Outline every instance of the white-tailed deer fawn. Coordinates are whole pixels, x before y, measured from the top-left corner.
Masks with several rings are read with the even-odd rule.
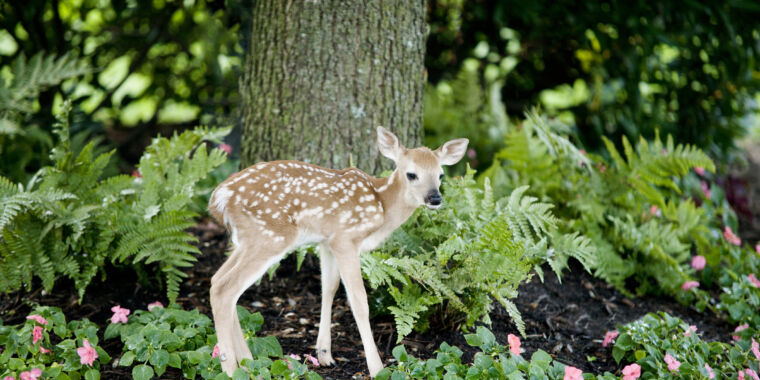
[[[342,278],[364,348],[370,374],[373,378],[383,367],[370,327],[368,303],[360,268],[359,253],[375,248],[410,216],[417,207],[424,205],[431,209],[440,207],[442,200],[439,188],[443,174],[441,165],[452,165],[459,161],[466,151],[468,139],[451,140],[435,151],[426,148],[404,149],[395,135],[381,127],[377,127],[378,145],[380,153],[396,162],[396,170],[388,178],[375,178],[355,168],[332,170],[297,161],[279,161],[258,163],[233,175],[216,188],[210,200],[209,209],[213,216],[225,225],[231,234],[233,251],[211,280],[210,299],[223,369],[230,377],[241,359],[253,357],[244,339],[237,315],[236,304],[242,293],[290,250],[307,243],[320,243],[322,302],[318,336],[316,345],[319,362],[323,365],[335,364],[331,355],[331,312],[334,295]]]

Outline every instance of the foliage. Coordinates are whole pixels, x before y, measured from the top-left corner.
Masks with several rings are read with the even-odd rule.
[[[393,349],[393,356],[399,363],[384,369],[378,373],[376,380],[397,379],[521,379],[527,377],[531,379],[562,379],[564,375],[565,365],[553,360],[551,356],[542,350],[537,350],[528,361],[521,356],[509,352],[507,348],[497,343],[493,334],[487,329],[479,326],[476,334],[465,335],[469,345],[480,348],[480,352],[476,353],[471,364],[463,364],[461,359],[463,354],[462,350],[444,342],[436,352],[435,357],[425,360],[418,359],[408,354],[403,346],[398,346]]]
[[[0,78],[0,153],[4,158],[0,163],[0,173],[14,180],[27,180],[29,166],[40,167],[48,161],[43,152],[47,152],[53,145],[52,135],[44,128],[28,120],[35,110],[35,105],[41,92],[66,80],[87,74],[92,71],[85,62],[69,54],[58,57],[40,52],[28,59],[22,54],[10,63],[9,70],[13,77],[8,81]]]
[[[527,187],[516,189],[510,196],[496,200],[487,181],[482,187],[475,184],[474,171],[470,170],[464,177],[445,180],[446,205],[436,211],[420,209],[377,250],[362,257],[362,267],[372,289],[384,288],[388,295],[381,300],[396,320],[399,339],[410,333],[414,326],[423,331],[432,322],[449,327],[463,323],[470,327],[478,318],[489,324],[489,315],[494,299],[502,304],[524,335],[524,326],[517,308],[509,299],[516,297],[518,284],[530,277],[530,270],[540,270],[540,265],[547,261],[558,274],[569,255],[588,265],[591,256],[587,240],[575,234],[562,235],[557,231],[556,220],[550,211],[551,206],[525,194]]]
[[[119,366],[133,366],[132,374],[135,379],[150,379],[155,375],[161,377],[168,367],[180,369],[185,378],[192,379],[198,375],[205,379],[216,378],[221,370],[220,361],[211,356],[216,341],[215,332],[211,319],[195,310],[189,311],[182,310],[175,306],[169,308],[153,307],[151,311],[141,310],[136,311],[126,324],[109,324],[104,333],[104,339],[119,338],[124,345],[123,351],[119,359]],[[259,313],[252,314],[242,307],[238,307],[237,311],[245,336],[256,362],[263,374],[273,362],[268,357],[283,357],[282,349],[274,336],[254,337],[255,333],[260,330],[264,320]]]
[[[760,8],[754,2],[624,3],[535,1],[468,2],[459,0],[438,0],[430,3],[428,21],[432,32],[428,38],[426,65],[432,83],[446,82],[454,77],[470,58],[477,58],[482,76],[507,83],[501,90],[508,113],[516,115],[531,105],[541,103],[547,111],[575,125],[584,144],[589,150],[601,147],[603,134],[618,142],[624,134],[632,139],[653,138],[657,130],[674,136],[675,141],[695,145],[713,154],[730,149],[735,137],[742,135],[752,123],[757,124],[755,94],[760,87],[756,76],[760,29],[755,21],[760,13]]]
[[[178,269],[189,266],[198,250],[191,243],[195,238],[185,232],[195,214],[187,208],[199,191],[194,185],[226,159],[220,148],[207,153],[203,140],[217,141],[230,130],[199,128],[169,138],[157,138],[147,150],[138,167],[141,177],[121,175],[103,179],[102,173],[113,152],[94,155],[94,142],[89,143],[77,155],[72,151],[68,125],[68,106],[64,110],[54,130],[60,139],[49,156],[54,165],[43,167],[25,187],[0,177],[0,226],[2,233],[0,244],[0,290],[7,292],[32,285],[33,276],[40,278],[44,289],[51,290],[57,278],[66,277],[73,280],[81,298],[93,278],[108,261],[126,262],[137,268],[144,264],[155,264],[165,275],[168,297],[173,301],[177,294],[180,281],[185,275]]]
[[[595,274],[630,295],[630,280],[636,280],[638,293],[665,291],[674,295],[689,278],[683,267],[690,258],[690,249],[708,248],[711,243],[704,213],[691,200],[682,201],[679,179],[697,166],[714,170],[713,163],[705,154],[693,147],[675,144],[670,137],[664,144],[658,137],[651,144],[641,138],[635,148],[623,137],[623,156],[609,140],[605,140],[607,152],[611,158],[609,162],[600,156],[583,154],[560,134],[567,130],[532,112],[519,129],[513,129],[508,135],[507,146],[496,155],[494,165],[484,173],[484,177],[492,180],[497,194],[503,194],[523,184],[529,184],[531,193],[543,200],[557,204],[560,230],[576,232],[588,238],[595,253],[592,265]]]
[[[32,315],[38,315],[46,320],[45,324],[29,319],[19,326],[4,326],[0,323],[0,345],[3,349],[0,355],[0,377],[10,376],[21,379],[20,374],[34,368],[41,369],[43,378],[73,378],[100,379],[99,369],[111,360],[110,356],[98,345],[99,340],[97,335],[98,329],[95,324],[86,319],[67,322],[60,309],[53,307],[38,307],[33,310]],[[76,349],[84,345],[84,339],[97,351],[97,357],[92,365],[82,364]],[[33,343],[35,326],[41,330],[41,339]],[[42,352],[49,349],[50,353]]]
[[[701,339],[698,333],[680,319],[661,312],[657,314],[650,313],[639,320],[620,327],[620,333],[613,349],[613,356],[617,362],[638,363],[641,367],[642,375],[649,373],[652,378],[708,378],[709,372],[706,366],[709,366],[717,378],[727,378],[731,375],[748,368],[758,372],[758,358],[754,356],[750,349],[752,338],[757,333],[750,328],[742,332],[732,344],[717,342],[706,342]],[[664,358],[667,353],[680,362],[677,372],[669,370]]]

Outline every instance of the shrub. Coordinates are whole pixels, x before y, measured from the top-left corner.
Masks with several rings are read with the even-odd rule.
[[[708,378],[710,372],[714,372],[716,378],[724,378],[748,368],[758,372],[758,357],[752,353],[753,337],[756,333],[754,329],[749,328],[738,335],[734,343],[706,342],[701,339],[696,329],[681,320],[661,312],[657,314],[650,313],[639,320],[619,327],[620,332],[613,349],[613,356],[617,362],[636,363],[640,365],[642,374],[649,373],[652,378],[668,378],[672,377],[691,378]],[[681,364],[671,364],[670,369],[664,358],[667,354]]]
[[[177,294],[180,281],[185,275],[178,268],[190,266],[198,250],[191,243],[196,239],[183,230],[193,224],[192,219],[196,214],[187,209],[198,192],[195,184],[226,159],[220,148],[207,153],[204,140],[217,141],[228,133],[229,129],[200,128],[167,138],[156,138],[147,149],[138,166],[140,176],[119,175],[103,179],[102,174],[113,152],[94,154],[94,143],[89,143],[76,155],[71,148],[68,125],[70,107],[67,103],[54,129],[59,139],[49,156],[54,165],[44,167],[25,185],[14,183],[0,176],[0,231],[0,291],[7,292],[32,286],[33,277],[39,277],[45,290],[50,291],[58,277],[66,277],[73,280],[81,298],[90,282],[108,261],[125,263],[138,268],[144,264],[155,264],[165,277],[168,297],[173,301]]]
[[[498,194],[504,194],[524,184],[530,184],[530,192],[546,202],[553,202],[558,205],[557,214],[561,231],[576,231],[590,240],[596,256],[592,266],[595,275],[614,285],[625,294],[632,294],[629,288],[635,279],[636,293],[658,292],[677,293],[684,282],[691,278],[685,270],[692,249],[709,248],[711,242],[704,212],[689,200],[683,200],[679,180],[696,166],[714,170],[713,162],[697,148],[674,144],[670,137],[664,144],[658,137],[651,144],[642,139],[635,148],[623,137],[624,157],[609,140],[604,140],[611,161],[595,155],[584,155],[559,133],[567,131],[558,123],[531,113],[520,129],[512,129],[507,140],[507,147],[498,153],[494,165],[483,174],[491,180]]]
[[[71,378],[100,379],[99,369],[111,360],[110,356],[99,346],[98,329],[95,324],[86,319],[67,322],[60,309],[53,307],[36,307],[30,315],[33,319],[28,318],[24,323],[18,326],[4,326],[0,324],[0,345],[3,349],[0,355],[0,377],[12,376],[20,379],[23,372],[39,369],[44,378]],[[77,350],[87,346],[92,347],[98,356],[91,364],[83,364]]]
[[[540,265],[547,261],[558,274],[570,255],[588,265],[592,257],[587,240],[575,234],[562,234],[558,232],[555,218],[550,211],[552,206],[525,195],[526,187],[516,189],[509,197],[495,199],[489,183],[477,187],[473,178],[475,172],[470,169],[464,177],[445,180],[444,188],[446,202],[442,208],[436,211],[420,209],[377,250],[362,257],[362,266],[371,288],[387,290],[387,297],[380,298],[396,321],[399,340],[414,329],[425,330],[432,320],[448,328],[463,323],[468,326],[480,319],[489,324],[489,312],[495,299],[504,306],[520,331],[524,334],[524,326],[517,308],[509,299],[516,297],[518,285],[530,277],[530,272],[536,269],[541,276]]]

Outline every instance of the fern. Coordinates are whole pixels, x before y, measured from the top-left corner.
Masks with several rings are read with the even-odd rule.
[[[26,188],[0,176],[0,229],[2,233],[0,244],[0,290],[5,292],[31,286],[33,276],[40,278],[45,289],[50,291],[58,277],[67,277],[73,280],[81,298],[91,281],[107,262],[151,267],[163,273],[169,299],[174,302],[184,275],[181,269],[192,265],[199,251],[193,244],[195,238],[184,231],[192,225],[196,214],[188,209],[196,194],[196,184],[226,159],[219,148],[207,153],[204,140],[217,140],[229,132],[229,128],[217,129],[201,128],[168,138],[156,138],[141,161],[142,178],[121,175],[103,179],[103,174],[113,152],[97,153],[92,141],[76,154],[72,149],[68,123],[69,104],[65,102],[62,113],[53,129],[59,140],[50,153],[52,165],[42,168]],[[43,75],[39,83],[46,83]]]
[[[486,171],[480,181],[492,178],[497,194],[521,191],[558,206],[554,213],[558,233],[550,233],[551,248],[544,250],[539,248],[537,256],[546,261],[556,274],[565,268],[569,257],[577,258],[585,268],[629,295],[634,293],[627,287],[636,282],[636,293],[661,292],[675,293],[689,276],[683,269],[692,249],[708,247],[710,242],[703,212],[692,203],[680,201],[681,178],[697,165],[714,171],[713,162],[700,150],[686,145],[676,145],[669,136],[664,144],[658,134],[652,142],[640,139],[635,147],[624,137],[621,142],[622,152],[610,141],[603,137],[610,160],[591,154],[583,154],[562,134],[567,132],[566,128],[554,126],[534,112],[530,112],[522,128],[510,131],[506,147],[496,155],[500,160]],[[537,230],[528,228],[525,220],[517,217],[517,224],[511,228],[517,237],[530,236]],[[650,213],[651,206],[657,206],[662,216]],[[523,190],[524,183],[530,185],[529,190]],[[540,268],[536,268],[539,277],[543,275]]]

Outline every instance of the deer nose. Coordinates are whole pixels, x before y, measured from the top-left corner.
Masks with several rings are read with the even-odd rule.
[[[442,202],[442,197],[439,191],[437,190],[432,190],[430,191],[429,191],[425,198],[425,202],[428,204],[433,205],[440,205]]]

